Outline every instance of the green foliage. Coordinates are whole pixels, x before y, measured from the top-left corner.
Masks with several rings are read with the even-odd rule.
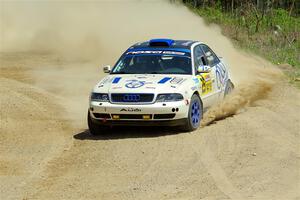
[[[300,21],[300,17],[293,17],[289,15],[289,12],[283,9],[276,9],[264,11],[258,10],[255,6],[248,4],[247,7],[237,8],[232,12],[224,12],[220,6],[208,7],[210,6],[194,8],[191,4],[187,4],[192,10],[205,19],[207,23],[214,23],[219,24],[222,28],[223,34],[231,38],[238,45],[246,49],[248,49],[265,57],[274,63],[277,64],[287,63],[299,69],[300,69],[300,40],[299,35]]]
[[[194,8],[193,10],[201,16],[205,17],[207,21],[207,22],[212,23],[226,23],[224,22],[229,20],[229,18],[223,15],[226,15],[219,9],[207,7],[206,8],[200,9]]]
[[[289,32],[298,31],[299,33],[300,22],[300,18],[298,17],[291,17],[287,11],[283,9],[276,9],[278,10],[274,10],[272,16],[268,17],[266,20],[267,22],[267,20],[271,22],[271,24],[276,25],[280,25],[283,31],[285,32]]]

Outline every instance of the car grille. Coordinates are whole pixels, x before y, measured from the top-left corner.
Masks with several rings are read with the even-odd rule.
[[[111,102],[128,103],[136,103],[134,102],[143,103],[148,103],[152,102],[154,98],[154,94],[144,94],[122,93],[114,93],[112,94],[111,95]]]

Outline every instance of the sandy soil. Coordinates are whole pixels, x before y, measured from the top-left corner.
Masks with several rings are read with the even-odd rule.
[[[224,102],[212,108],[206,113],[204,126],[191,133],[180,133],[176,129],[162,128],[122,128],[114,129],[105,136],[93,137],[89,135],[85,119],[90,89],[103,75],[96,66],[100,63],[117,59],[119,51],[111,47],[111,51],[104,53],[99,59],[78,57],[76,52],[70,56],[68,51],[49,53],[29,50],[22,53],[14,49],[0,54],[0,99],[1,103],[0,142],[0,199],[144,199],[234,199],[238,200],[251,199],[300,199],[300,92],[287,83],[275,67],[263,60],[234,49],[228,40],[222,36],[216,27],[206,27],[201,20],[199,24],[214,39],[205,35],[204,40],[214,45],[218,52],[222,52],[222,48],[226,48],[225,56],[232,67],[232,73],[236,79],[237,85],[236,92]],[[174,7],[180,17],[198,19],[185,9]],[[123,46],[131,45],[129,39]],[[7,39],[6,46],[12,47]],[[186,26],[192,26],[198,23],[194,22]],[[242,67],[237,62],[245,63]],[[186,35],[183,31],[179,36]],[[171,6],[163,4],[159,8],[166,6]]]
[[[254,105],[244,108],[237,114],[199,129],[192,133],[181,133],[171,129],[159,129],[131,128],[115,129],[106,136],[91,137],[86,129],[84,116],[79,124],[74,124],[72,113],[67,111],[68,107],[80,105],[85,110],[86,100],[79,95],[77,103],[73,103],[63,95],[65,89],[50,88],[37,87],[39,82],[32,77],[42,69],[46,70],[48,66],[58,65],[57,60],[48,55],[39,55],[10,53],[1,55],[1,136],[0,179],[1,199],[168,199],[299,199],[299,168],[300,92],[283,81],[274,87],[268,97],[255,102]],[[55,76],[58,81],[61,72],[70,73],[79,70],[68,67],[76,63],[60,63],[60,69]],[[91,87],[92,81],[87,80],[85,87]],[[51,73],[47,73],[49,79],[53,81]],[[72,92],[75,96],[78,91],[77,87]],[[77,74],[69,79],[78,79]],[[65,107],[61,102],[68,102]]]

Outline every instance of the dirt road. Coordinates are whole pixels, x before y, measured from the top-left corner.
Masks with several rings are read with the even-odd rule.
[[[113,35],[103,34],[100,30],[101,48],[93,46],[94,42],[70,54],[70,49],[74,49],[72,45],[60,51],[56,49],[50,53],[28,49],[27,39],[17,37],[27,52],[20,53],[6,31],[1,29],[4,36],[2,47],[6,47],[0,55],[0,98],[1,104],[0,157],[0,199],[154,199],[300,199],[300,92],[287,83],[275,67],[263,60],[235,49],[227,39],[223,37],[217,27],[208,27],[199,19],[181,6],[163,3],[148,9],[165,11],[157,13],[159,18],[176,11],[175,21],[185,20],[187,27],[200,26],[194,33],[187,33],[173,26],[163,29],[164,23],[158,24],[161,28],[158,33],[187,38],[199,38],[215,47],[218,52],[222,52],[232,67],[232,73],[237,84],[237,91],[229,100],[210,109],[204,119],[211,123],[191,133],[180,133],[176,129],[160,128],[124,128],[114,129],[105,136],[93,137],[88,134],[85,119],[90,89],[103,75],[97,65],[111,62],[118,57],[121,51],[118,46],[108,45]],[[143,40],[149,36],[148,31],[157,25],[157,21],[145,18],[150,27],[138,31],[138,36],[128,36],[133,33],[131,25],[120,39],[115,38],[122,48],[130,45],[135,37]],[[67,18],[58,13],[63,24],[67,23],[74,14],[78,19],[87,15],[78,14],[77,5],[70,10],[59,5],[61,9],[69,14]],[[18,30],[20,18],[16,19],[3,16],[11,16],[4,14],[0,19],[10,19],[9,31]],[[87,49],[98,50],[102,54],[96,58],[87,53],[79,53]],[[41,24],[35,21],[29,31],[35,32],[40,29]],[[57,39],[71,45],[78,40],[67,39],[62,36]],[[133,16],[143,13],[145,5],[141,4]],[[78,35],[69,35],[77,39],[86,34],[82,32]],[[90,16],[95,17],[94,9],[89,8]],[[9,13],[10,5],[5,5],[3,10]],[[122,13],[123,5],[115,8]],[[134,25],[139,24],[134,20],[129,17]],[[39,48],[46,45],[39,42]],[[44,15],[43,22],[49,20]],[[197,35],[205,31],[207,35]],[[31,41],[31,47],[37,47]],[[74,29],[67,27],[67,32]],[[135,11],[134,5],[130,10]],[[88,31],[99,30],[92,28]],[[118,20],[113,19],[111,24]]]

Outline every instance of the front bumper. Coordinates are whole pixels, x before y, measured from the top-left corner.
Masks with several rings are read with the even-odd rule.
[[[186,121],[188,114],[189,105],[186,104],[185,101],[169,102],[149,104],[115,104],[108,102],[101,102],[91,101],[90,104],[90,110],[89,108],[91,119],[96,123],[106,125],[124,125],[153,126],[172,126],[183,125]]]
[[[100,125],[107,126],[181,126],[187,124],[186,119],[165,120],[110,120],[96,119],[92,118],[91,120],[95,123]]]

